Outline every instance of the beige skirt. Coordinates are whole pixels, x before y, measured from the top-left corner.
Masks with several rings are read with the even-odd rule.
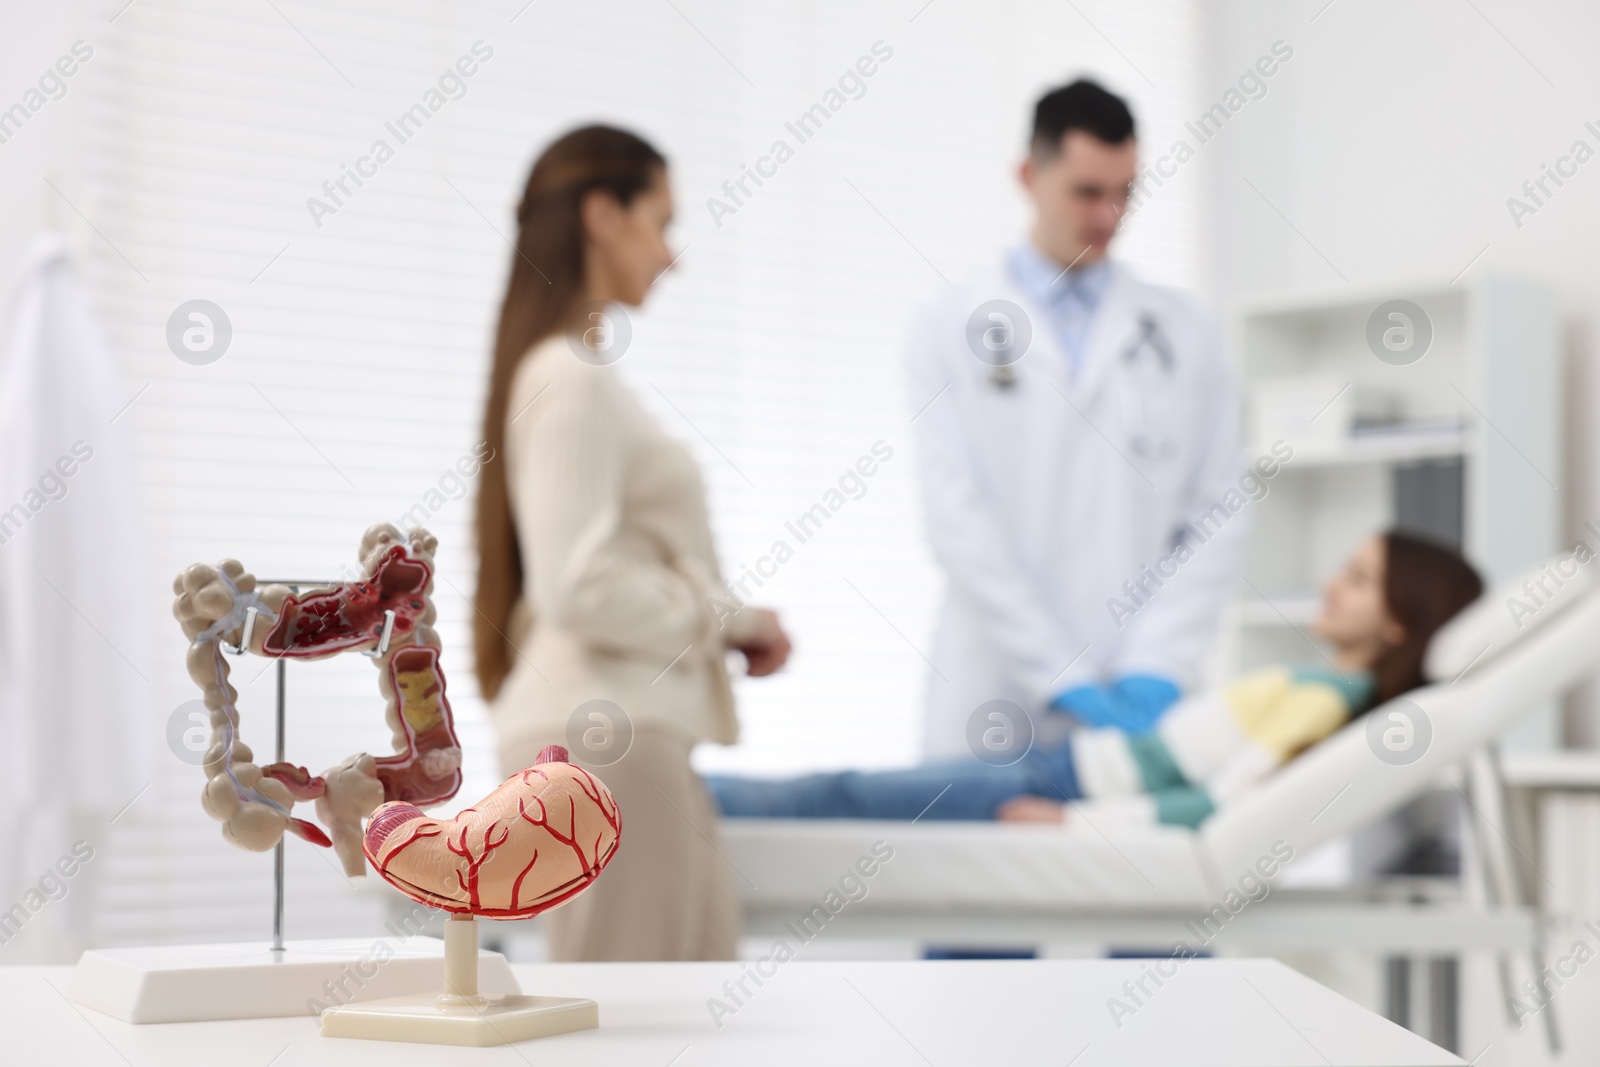
[[[547,913],[543,920],[553,961],[661,961],[734,959],[739,927],[739,907],[731,869],[720,850],[712,801],[690,764],[691,743],[664,730],[643,727],[636,729],[630,749],[618,762],[589,769],[606,784],[619,803],[622,826],[619,851],[592,887],[573,900]],[[532,764],[545,741],[500,748],[501,771],[507,776]]]

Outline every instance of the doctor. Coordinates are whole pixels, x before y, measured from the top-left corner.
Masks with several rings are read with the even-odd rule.
[[[926,521],[947,585],[932,655],[924,742],[927,759],[968,754],[989,729],[1056,732],[1073,721],[1145,732],[1194,677],[1240,569],[1246,518],[1190,525],[1233,489],[1241,472],[1236,403],[1216,327],[1188,297],[1144,282],[1106,256],[1138,176],[1134,120],[1124,101],[1082,79],[1045,95],[1036,106],[1029,153],[1019,175],[1035,211],[1031,233],[997,267],[944,293],[914,324],[909,363]],[[1010,705],[1026,710],[1028,722],[1011,722]]]

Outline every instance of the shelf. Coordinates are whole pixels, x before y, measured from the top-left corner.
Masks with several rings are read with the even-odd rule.
[[[1464,288],[1442,277],[1427,282],[1401,281],[1357,287],[1346,285],[1337,287],[1319,286],[1253,295],[1236,301],[1233,314],[1240,319],[1302,321],[1310,317],[1352,312],[1365,316],[1372,308],[1396,298],[1405,298],[1417,301],[1441,302],[1458,300],[1477,286],[1470,282]]]
[[[1529,751],[1505,754],[1502,761],[1502,774],[1507,784],[1514,787],[1527,787],[1551,789],[1600,789],[1600,750],[1557,750],[1553,751]]]
[[[1250,458],[1273,457],[1269,444],[1280,437],[1294,447],[1291,459],[1277,462],[1270,486],[1254,487],[1246,560],[1254,588],[1243,584],[1224,615],[1216,676],[1303,657],[1314,644],[1319,582],[1344,566],[1352,549],[1375,532],[1400,526],[1456,541],[1491,584],[1530,569],[1562,548],[1562,493],[1564,459],[1561,307],[1555,292],[1543,283],[1479,272],[1454,284],[1444,279],[1392,280],[1365,288],[1344,285],[1262,295],[1237,303],[1229,331],[1229,354],[1249,418]],[[1380,337],[1390,301],[1408,301],[1422,308],[1412,325],[1428,345],[1408,358],[1386,358]],[[1539,706],[1512,732],[1511,747],[1546,747],[1561,734],[1553,707]],[[1526,768],[1520,773],[1600,783],[1599,752],[1594,767]],[[1365,392],[1392,400],[1392,404],[1367,404]],[[1298,378],[1308,396],[1291,388]]]
[[[1321,598],[1314,594],[1272,595],[1267,601],[1254,596],[1236,601],[1233,607],[1239,625],[1253,628],[1286,627],[1306,628],[1313,624],[1320,610]]]
[[[1465,429],[1448,431],[1362,435],[1333,444],[1294,445],[1294,456],[1280,467],[1282,471],[1399,463],[1441,458],[1464,457],[1471,452],[1471,437]],[[1270,455],[1271,445],[1256,447],[1252,454]]]

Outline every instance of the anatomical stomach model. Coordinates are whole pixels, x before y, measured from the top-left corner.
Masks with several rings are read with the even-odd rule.
[[[591,773],[566,761],[566,749],[550,744],[530,767],[509,776],[494,792],[450,819],[433,819],[402,800],[380,806],[366,826],[366,855],[383,879],[416,902],[448,912],[485,918],[529,918],[571,900],[595,881],[616,852],[622,833],[622,817],[611,791]]]
[[[365,874],[362,820],[386,800],[418,807],[449,801],[461,786],[461,754],[446,693],[431,593],[436,539],[419,528],[407,537],[387,522],[368,528],[360,543],[361,578],[292,595],[287,585],[262,586],[235,560],[189,566],[174,582],[174,613],[191,643],[187,657],[188,674],[201,687],[213,730],[203,766],[208,779],[201,800],[206,812],[222,823],[225,838],[252,852],[272,849],[287,831],[319,846],[332,846],[349,877]],[[274,658],[319,659],[349,651],[362,651],[374,659],[394,751],[382,757],[360,752],[317,776],[289,762],[257,766],[251,749],[239,737],[238,693],[230,684],[224,641],[234,650]],[[310,800],[330,833],[292,813],[295,803]]]
[[[367,857],[382,877],[415,902],[456,914],[498,919],[528,918],[561,904],[587,889],[614,855],[620,842],[620,810],[606,786],[584,769],[569,763],[566,749],[550,745],[540,752],[534,765],[511,776],[484,799],[448,820],[432,819],[406,801],[385,803],[372,815],[364,839]]]
[[[541,751],[533,765],[509,777],[484,799],[447,820],[431,818],[407,801],[390,801],[376,808],[363,838],[366,857],[385,880],[418,904],[450,912],[444,931],[444,991],[338,1006],[321,1013],[320,1031],[324,1036],[481,1046],[502,1044],[599,1026],[598,1004],[585,998],[479,994],[476,918],[523,919],[558,906],[590,887],[619,849],[621,825],[619,807],[607,787],[585,769],[569,763],[566,749],[553,745]]]

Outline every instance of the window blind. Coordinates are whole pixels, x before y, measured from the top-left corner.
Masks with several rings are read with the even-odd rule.
[[[797,649],[784,675],[739,683],[744,742],[696,754],[703,768],[768,773],[913,762],[939,576],[920,530],[900,343],[910,314],[943,285],[990,261],[1023,233],[1027,211],[1012,177],[1038,92],[1085,71],[1131,98],[1147,144],[1170,141],[1194,105],[1196,12],[1190,0],[1145,3],[937,0],[865,5],[829,0],[733,5],[702,0],[619,0],[603,3],[238,0],[82,0],[76,20],[97,55],[82,70],[80,164],[61,188],[82,217],[72,233],[107,336],[124,359],[157,573],[148,623],[171,646],[150,683],[162,715],[193,697],[164,583],[187,563],[233,555],[261,577],[336,578],[350,570],[362,529],[422,505],[439,540],[438,625],[466,760],[465,802],[496,783],[492,740],[470,669],[471,489],[449,473],[477,444],[489,349],[522,182],[541,145],[579,122],[606,120],[641,131],[671,158],[680,260],[632,322],[633,343],[618,367],[645,405],[700,458],[727,575],[783,614]],[[102,942],[262,937],[270,908],[270,857],[231,850],[199,807],[200,770],[170,758],[147,796],[119,823]],[[372,668],[360,657],[289,666],[289,758],[315,769],[387,742]],[[1197,187],[1186,172],[1131,219],[1118,251],[1154,281],[1195,281]],[[290,841],[290,936],[333,936],[377,920],[379,895],[347,887],[328,854]],[[167,320],[190,300],[212,301],[232,325],[228,351],[204,366],[174,357]],[[273,673],[263,661],[234,661],[247,742],[270,754]],[[801,543],[788,529],[833,491],[845,502]],[[877,470],[858,487],[845,474],[877,450]],[[779,567],[761,561],[781,539],[794,551]]]

